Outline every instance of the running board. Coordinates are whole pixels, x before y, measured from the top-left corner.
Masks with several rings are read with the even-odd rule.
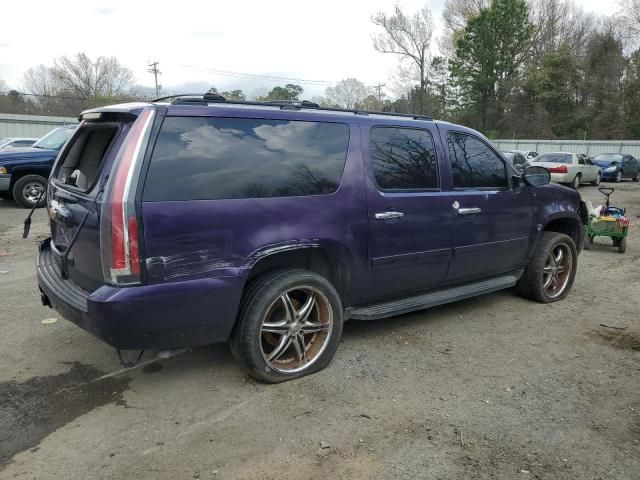
[[[374,320],[403,314],[436,306],[508,288],[515,286],[522,272],[511,274],[460,286],[453,287],[427,293],[398,300],[361,307],[357,307],[350,311],[349,318],[363,320]]]

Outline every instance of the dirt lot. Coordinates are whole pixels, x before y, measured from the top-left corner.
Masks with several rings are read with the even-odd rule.
[[[43,325],[42,320],[57,318],[53,311],[41,306],[35,282],[34,253],[37,240],[47,234],[45,211],[39,211],[28,242],[19,238],[25,211],[0,199],[0,478],[217,479],[313,479],[323,478],[456,479],[639,479],[640,471],[640,229],[633,225],[627,254],[621,255],[603,241],[580,256],[577,280],[568,299],[552,305],[535,304],[506,291],[402,317],[376,322],[347,322],[339,353],[329,368],[313,376],[276,386],[258,385],[234,364],[225,345],[199,349],[166,359],[145,362],[138,368],[110,376],[120,368],[115,351],[63,319]],[[614,203],[627,206],[633,222],[640,223],[640,183],[615,185]],[[595,187],[581,187],[580,194],[598,204],[602,198]],[[602,327],[602,322],[625,330]]]

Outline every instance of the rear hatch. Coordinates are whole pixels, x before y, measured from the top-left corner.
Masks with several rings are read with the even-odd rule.
[[[117,154],[140,110],[133,112],[128,110],[118,111],[112,109],[104,112],[92,112],[84,114],[82,122],[57,159],[50,178],[47,207],[51,226],[53,258],[64,278],[68,278],[89,293],[105,283],[101,255],[100,218],[105,189]],[[72,248],[66,253],[72,243]]]

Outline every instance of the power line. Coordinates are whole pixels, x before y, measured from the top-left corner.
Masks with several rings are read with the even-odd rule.
[[[195,66],[182,64],[181,67],[193,69],[212,73],[223,76],[230,76],[235,77],[259,79],[277,81],[286,81],[302,83],[328,85],[335,84],[335,81],[307,79],[288,77],[266,75],[231,71],[218,69],[197,67]]]

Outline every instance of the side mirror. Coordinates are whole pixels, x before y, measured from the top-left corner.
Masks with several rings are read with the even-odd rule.
[[[552,180],[549,172],[546,168],[539,166],[530,166],[525,169],[523,176],[526,183],[531,186],[540,186],[548,184]]]

